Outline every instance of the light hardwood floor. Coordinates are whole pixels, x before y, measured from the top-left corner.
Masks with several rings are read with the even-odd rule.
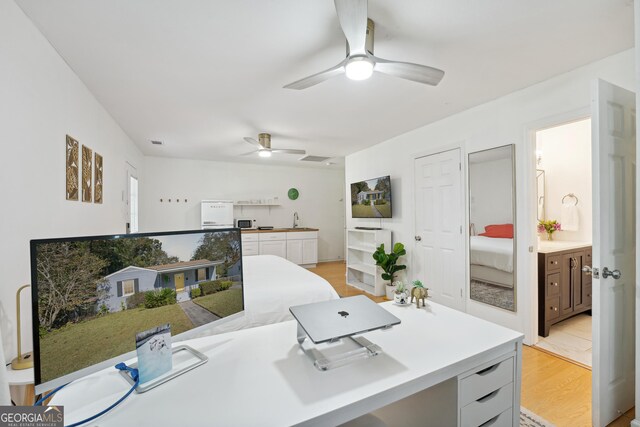
[[[524,346],[523,353],[522,386],[522,406],[553,423],[558,427],[587,427],[591,425],[591,371],[585,368],[532,347]],[[345,281],[346,268],[343,261],[322,263],[315,268],[310,270],[326,279],[334,288],[341,297],[364,294],[377,302],[385,301],[386,297],[374,297],[347,285]],[[636,412],[632,409],[607,427],[628,427]]]

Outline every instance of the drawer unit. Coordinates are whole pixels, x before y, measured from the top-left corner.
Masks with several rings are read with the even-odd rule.
[[[459,427],[477,427],[483,425],[492,426],[511,425],[513,421],[513,411],[509,416],[509,410],[514,407],[514,397],[515,390],[514,385],[516,381],[515,372],[515,353],[507,357],[480,366],[475,370],[458,376],[458,412],[459,416],[458,423]]]
[[[259,255],[259,242],[255,242],[251,241],[252,242],[246,242],[248,243],[243,242],[242,249],[242,255],[244,256]]]
[[[545,318],[548,320],[552,320],[558,318],[560,315],[560,295],[553,298],[549,298],[545,300]]]
[[[468,376],[460,380],[460,405],[464,406],[488,394],[513,381],[514,363],[514,358],[509,358]]]
[[[551,256],[547,256],[547,271],[560,270],[561,266],[562,256],[560,255],[555,255]]]
[[[315,231],[308,231],[306,232],[287,232],[286,235],[286,239],[289,240],[296,240],[313,239],[317,239],[319,234]]]
[[[287,234],[289,233],[279,232],[274,232],[272,233],[257,233],[259,237],[259,241],[261,242],[270,241],[283,241],[287,239]]]
[[[241,236],[242,242],[243,244],[246,242],[258,242],[259,240],[259,234],[257,233],[242,233]]]
[[[513,383],[510,383],[469,404],[462,408],[460,422],[461,427],[477,427],[491,420],[505,411],[512,407],[513,401],[513,394],[514,390]]]
[[[560,292],[560,286],[559,288],[560,280],[560,273],[555,273],[547,275],[546,285],[547,297],[557,296]]]
[[[505,411],[497,416],[484,423],[479,426],[481,427],[513,427],[513,408],[510,408]]]

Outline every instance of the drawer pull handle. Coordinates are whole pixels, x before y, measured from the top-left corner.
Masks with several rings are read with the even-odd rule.
[[[493,418],[489,420],[478,427],[489,427],[495,424],[498,419],[500,415],[498,415]]]
[[[477,402],[482,403],[483,403],[491,399],[497,395],[500,390],[498,389],[476,400]]]
[[[500,363],[494,365],[479,371],[475,374],[478,375],[483,376],[488,374],[491,372],[495,371],[498,367]]]

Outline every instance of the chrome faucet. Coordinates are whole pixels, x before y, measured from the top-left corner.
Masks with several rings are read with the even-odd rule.
[[[297,212],[294,212],[293,217],[293,228],[297,228],[298,227],[298,223],[299,217]]]

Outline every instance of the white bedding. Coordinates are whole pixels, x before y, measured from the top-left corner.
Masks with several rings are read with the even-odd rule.
[[[470,241],[470,264],[481,265],[507,272],[513,272],[513,239],[503,238],[493,238],[482,236],[471,236]]]
[[[289,311],[290,306],[341,298],[332,286],[323,278],[281,257],[271,255],[243,256],[243,275],[245,311],[242,315],[231,320],[214,323],[207,333],[217,333],[249,328],[293,319]]]

